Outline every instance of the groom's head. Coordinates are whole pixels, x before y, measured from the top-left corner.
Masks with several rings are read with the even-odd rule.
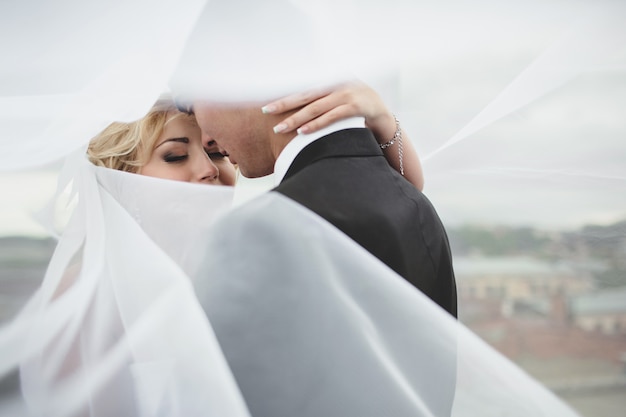
[[[193,102],[193,112],[202,131],[203,137],[212,139],[227,152],[232,162],[237,164],[243,176],[253,178],[267,175],[273,172],[276,159],[286,144],[294,137],[296,133],[288,134],[275,134],[272,128],[284,115],[278,116],[266,115],[261,112],[262,103],[220,103],[198,100]]]

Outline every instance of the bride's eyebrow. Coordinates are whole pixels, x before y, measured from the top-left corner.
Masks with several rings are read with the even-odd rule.
[[[166,143],[171,142],[177,142],[182,143],[189,144],[189,139],[186,137],[182,137],[178,138],[170,138],[166,139],[155,147],[155,149]]]

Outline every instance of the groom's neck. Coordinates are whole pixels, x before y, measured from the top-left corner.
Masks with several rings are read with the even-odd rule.
[[[296,110],[290,112],[282,113],[279,115],[271,115],[267,117],[266,132],[269,132],[269,140],[272,153],[276,160],[280,154],[287,145],[292,140],[299,134],[295,130],[285,133],[275,131],[275,127],[279,125],[282,121],[296,112]]]

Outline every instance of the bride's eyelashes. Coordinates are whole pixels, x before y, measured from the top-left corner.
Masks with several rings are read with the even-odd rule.
[[[162,156],[163,161],[167,163],[177,163],[186,161],[189,157],[189,154],[177,154],[169,152]],[[206,153],[208,157],[212,160],[222,160],[226,156],[219,152],[207,152]]]
[[[188,159],[189,155],[188,154],[180,155],[175,154],[171,153],[166,153],[162,158],[164,162],[169,163],[175,163],[182,162]]]

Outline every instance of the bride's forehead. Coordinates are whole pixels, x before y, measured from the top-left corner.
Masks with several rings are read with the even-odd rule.
[[[187,139],[183,141],[181,140],[176,142],[181,143],[188,144],[192,142],[201,140],[201,132],[197,125],[191,125],[183,121],[175,121],[170,124],[165,126],[162,131],[157,142],[162,142],[171,139]]]

